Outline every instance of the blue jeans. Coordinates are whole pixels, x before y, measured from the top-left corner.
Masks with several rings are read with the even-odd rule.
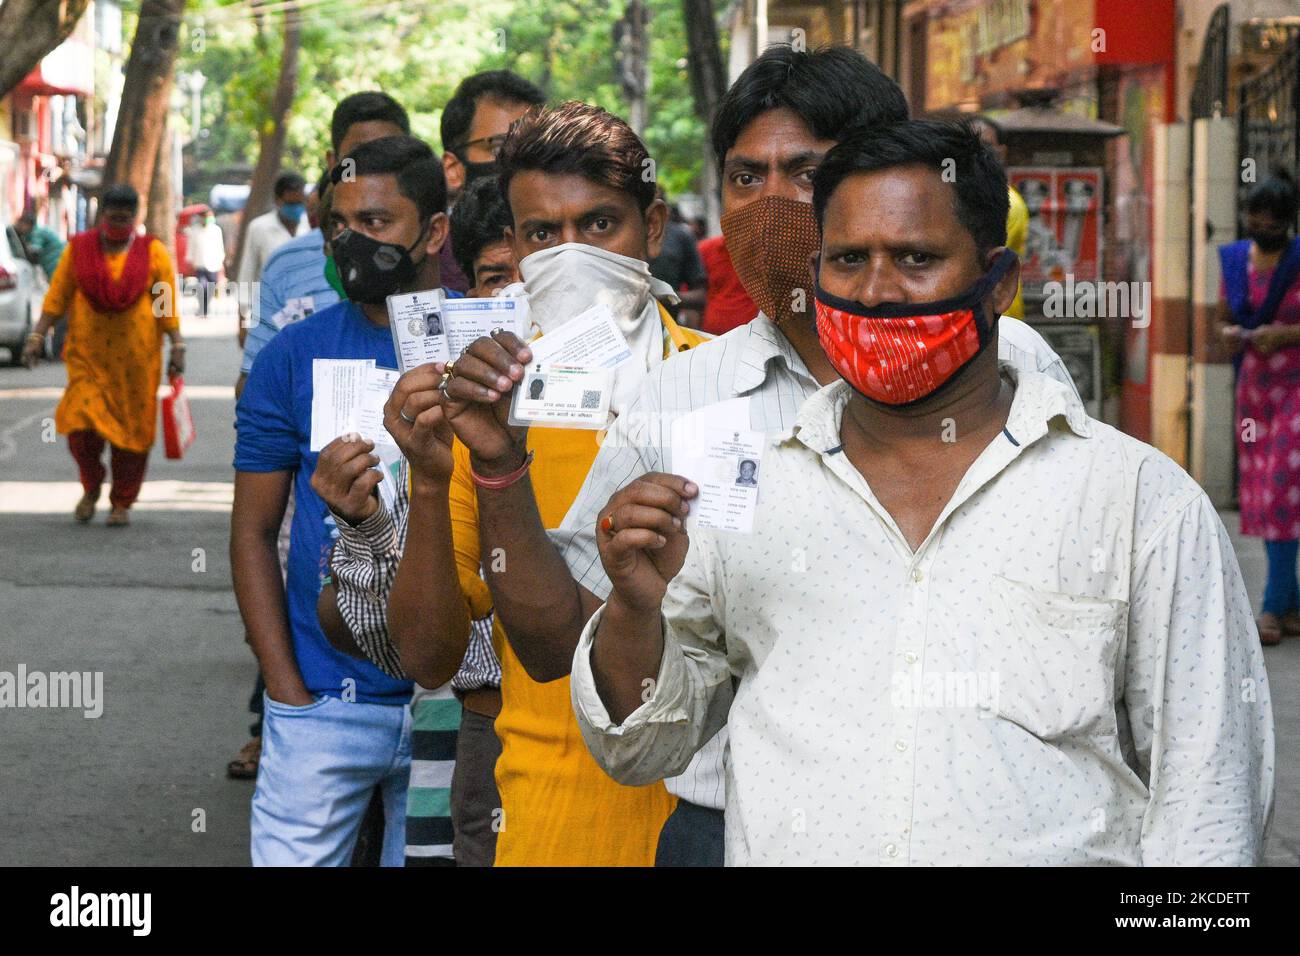
[[[411,755],[411,723],[409,706],[348,702],[323,694],[311,705],[295,707],[266,698],[261,755],[251,814],[251,851],[253,866],[348,866],[373,789],[382,787],[386,821],[381,866],[403,866],[406,804]]]
[[[655,867],[724,867],[724,812],[679,799],[676,808],[662,828],[657,847]]]

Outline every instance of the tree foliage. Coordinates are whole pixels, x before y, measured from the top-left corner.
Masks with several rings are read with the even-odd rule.
[[[323,170],[330,113],[340,97],[364,89],[382,89],[395,97],[411,113],[413,132],[440,150],[438,124],[443,106],[462,77],[482,69],[509,68],[540,84],[552,100],[581,99],[626,115],[616,75],[612,29],[623,10],[622,0],[477,0],[351,0],[303,0],[301,65],[296,99],[290,115],[284,165],[312,178]],[[250,4],[192,0],[181,45],[180,71],[200,70],[207,79],[202,94],[203,126],[209,131],[198,147],[204,168],[250,167],[256,160],[258,133],[268,119],[280,61],[281,30],[277,11],[256,16]],[[669,195],[696,189],[703,156],[704,126],[693,110],[681,0],[648,0],[651,11],[649,113],[645,137]],[[192,137],[187,108],[180,127],[186,142]]]

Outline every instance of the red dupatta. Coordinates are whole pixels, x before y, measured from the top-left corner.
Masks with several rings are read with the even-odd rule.
[[[128,250],[124,267],[120,277],[115,280],[111,277],[101,242],[101,228],[94,228],[73,236],[70,242],[73,259],[74,276],[78,287],[98,312],[122,312],[134,306],[147,289],[150,271],[150,248],[154,238],[148,235],[137,235]]]

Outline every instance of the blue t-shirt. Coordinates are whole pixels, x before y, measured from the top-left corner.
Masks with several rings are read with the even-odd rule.
[[[344,300],[283,329],[261,350],[237,406],[234,468],[239,471],[262,473],[296,469],[295,486],[296,507],[292,523],[287,575],[287,597],[289,620],[299,671],[309,692],[341,697],[348,686],[344,680],[354,681],[356,701],[396,705],[409,703],[413,682],[390,678],[370,662],[357,660],[334,649],[320,628],[315,605],[324,582],[329,576],[329,553],[339,533],[331,512],[310,486],[318,455],[310,450],[313,359],[372,359],[381,367],[398,368],[389,328],[373,325],[355,304]]]
[[[286,323],[285,306],[291,299],[310,299],[309,312],[319,311],[339,301],[341,297],[325,279],[326,260],[321,229],[317,228],[291,240],[273,251],[266,263],[259,282],[258,324],[250,329],[246,337],[241,372],[248,375],[256,357]]]

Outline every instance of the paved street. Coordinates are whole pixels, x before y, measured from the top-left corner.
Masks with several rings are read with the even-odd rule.
[[[234,380],[238,362],[233,319],[194,319],[185,322],[197,443],[181,462],[166,461],[158,443],[151,457],[145,490],[128,529],[106,528],[107,491],[92,525],[75,525],[70,512],[80,493],[65,440],[42,442],[42,419],[51,418],[66,373],[60,364],[32,370],[0,368],[0,670],[103,671],[103,715],[87,720],[80,710],[0,710],[0,835],[0,864],[247,864],[249,783],[226,780],[224,765],[247,737],[246,702],[255,677],[254,659],[244,643],[231,587],[227,552]],[[203,811],[207,832],[193,833],[196,809]],[[195,549],[201,549],[207,570],[195,571]]]
[[[83,528],[69,518],[80,491],[64,440],[42,442],[43,421],[51,417],[64,376],[62,365],[34,370],[0,368],[0,670],[102,671],[103,716],[87,720],[79,710],[1,710],[0,715],[0,835],[0,864],[246,864],[250,783],[226,780],[223,766],[247,736],[245,705],[256,672],[243,638],[230,583],[227,545],[234,378],[238,362],[232,319],[186,320],[193,408],[199,440],[182,462],[168,462],[156,447],[144,493],[129,529],[105,528],[106,494],[95,522]],[[1300,863],[1300,638],[1266,650],[1278,729],[1278,787],[1268,862],[1276,866]],[[1262,545],[1253,540],[1238,543],[1239,556],[1253,595],[1258,599],[1264,574]],[[207,832],[192,832],[197,810],[202,810]],[[1225,523],[1235,532],[1236,515],[1224,514]],[[207,566],[196,572],[196,548]]]

